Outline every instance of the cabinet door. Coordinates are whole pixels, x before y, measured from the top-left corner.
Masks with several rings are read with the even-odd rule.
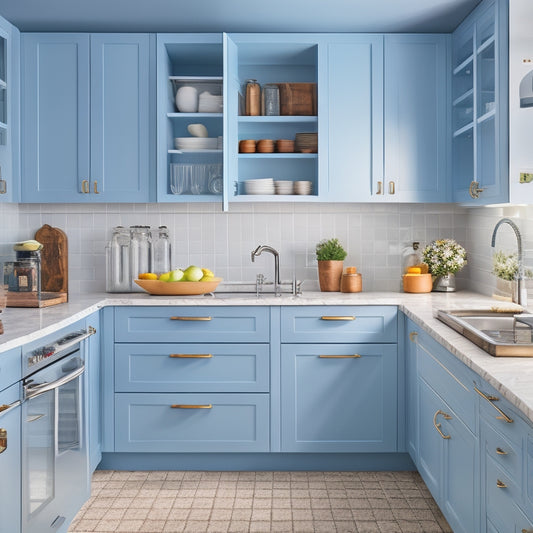
[[[346,38],[336,37],[334,41],[327,44],[328,85],[328,182],[324,198],[330,201],[353,202],[361,202],[370,200],[370,189],[373,175],[382,176],[383,166],[383,36],[352,35]]]
[[[17,383],[0,393],[0,405],[7,405],[12,406],[0,412],[0,472],[2,472],[2,483],[0,483],[0,528],[1,532],[17,533],[21,532],[21,479],[22,475],[21,468],[21,408],[19,402],[19,385]]]
[[[383,176],[375,176],[372,187],[373,199],[384,201],[411,202],[449,202],[449,189],[448,184],[450,152],[449,147],[448,92],[449,37],[445,35],[386,35],[384,47],[384,133],[385,144]]]
[[[395,452],[397,447],[397,345],[327,344],[284,344],[281,349],[281,387],[282,451],[289,452]]]
[[[87,320],[87,326],[95,329],[95,334],[90,337],[87,342],[88,347],[86,365],[87,370],[88,420],[88,431],[89,465],[91,474],[95,470],[101,460],[102,448],[102,427],[101,404],[101,365],[100,336],[100,326],[99,313],[97,312],[90,316]]]
[[[46,34],[23,34],[21,43],[22,61],[22,104],[21,108],[23,157],[22,166],[21,201],[26,202],[75,202],[88,201],[90,194],[83,194],[82,181],[89,178],[89,34]]]
[[[151,114],[150,85],[155,83],[150,74],[150,36],[146,34],[100,35],[91,35],[91,165],[89,194],[91,202],[149,202],[149,178],[154,175],[150,166],[151,143],[155,146],[155,123]]]

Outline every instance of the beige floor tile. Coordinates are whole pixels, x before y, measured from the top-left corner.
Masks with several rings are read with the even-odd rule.
[[[219,506],[222,507],[229,508],[233,507],[237,509],[252,509],[253,503],[253,499],[251,498],[237,498],[234,500],[230,500],[228,505],[225,506],[221,505]],[[215,502],[217,501],[216,499]]]
[[[272,503],[271,499],[263,498],[254,498],[253,501],[253,508],[256,509],[271,509],[272,505]]]
[[[326,533],[330,533],[335,531],[335,523],[332,521],[313,521],[314,532]]]
[[[165,533],[179,533],[183,532],[186,524],[185,522],[172,520],[169,520],[165,523],[163,531]]]
[[[248,521],[236,521],[232,520],[228,529],[228,533],[247,533],[249,530],[250,522]]]
[[[309,533],[313,531],[313,522],[311,521],[300,520],[298,521],[293,521],[293,529],[294,533]]]
[[[285,508],[287,509],[272,509],[272,520],[275,521],[292,521],[292,512],[290,508]]]
[[[142,525],[139,529],[139,532],[146,533],[160,533],[164,531],[166,521],[162,520],[145,520]]]
[[[154,507],[149,510],[148,516],[143,518],[154,520],[166,520],[168,517],[170,513],[170,508],[156,508]],[[132,518],[128,513],[128,518]]]
[[[291,502],[290,498],[273,498],[272,501],[272,508],[275,509],[290,509],[291,507]]]
[[[206,531],[206,533],[225,533],[228,531],[230,523],[229,521],[219,521],[211,520],[208,525],[208,527]]]
[[[331,510],[329,509],[313,509],[312,512],[312,516],[314,521],[333,521],[333,515]]]
[[[111,509],[107,510],[102,518],[102,520],[121,520],[124,516],[126,512],[126,508],[120,508],[118,509]]]
[[[292,533],[293,529],[293,526],[292,521],[272,521],[271,524],[271,531],[274,533]]]
[[[198,520],[191,521],[189,520],[186,525],[183,531],[187,533],[205,533],[208,527],[209,523],[208,521],[196,521]]]
[[[176,508],[172,508],[169,513],[167,520],[174,521],[186,521],[190,513],[190,509],[188,508],[184,509]]]
[[[395,521],[377,521],[377,522],[380,532],[385,533],[402,533],[401,529],[397,522]]]
[[[230,521],[232,516],[232,509],[214,509],[211,511],[210,520],[213,521]]]
[[[211,514],[211,509],[199,508],[192,508],[188,517],[188,521],[208,521]]]
[[[253,509],[252,511],[251,520],[254,521],[270,521],[271,519],[271,510],[269,509]]]
[[[125,532],[130,533],[139,531],[143,524],[145,520],[133,520],[123,519],[119,524],[115,531],[120,532]]]
[[[271,529],[270,525],[270,521],[253,521],[251,522],[250,523],[250,530],[249,528],[250,533],[270,533]]]
[[[97,532],[115,532],[120,524],[120,520],[108,520],[102,519],[104,520],[100,520],[96,528]]]
[[[252,509],[242,509],[236,508],[232,510],[231,519],[233,521],[250,521],[252,513]]]
[[[336,519],[335,523],[336,531],[338,533],[357,533],[357,529],[354,522],[352,521],[337,521]]]
[[[82,519],[77,523],[76,528],[76,530],[83,531],[94,531],[96,527],[100,521],[99,519]]]

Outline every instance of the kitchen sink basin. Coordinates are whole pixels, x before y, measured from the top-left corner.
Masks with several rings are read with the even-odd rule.
[[[533,314],[494,310],[438,310],[436,317],[450,327],[480,347],[493,356],[510,356],[533,357]]]

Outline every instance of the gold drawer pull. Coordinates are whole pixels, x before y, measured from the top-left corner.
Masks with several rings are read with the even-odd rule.
[[[211,358],[214,356],[211,354],[170,354],[169,357],[172,358],[199,358],[197,359],[206,358]]]
[[[496,453],[499,455],[506,455],[509,453],[503,450],[499,447],[496,448]]]
[[[341,321],[350,321],[355,320],[356,316],[321,316],[321,320]]]
[[[4,452],[7,448],[8,444],[7,436],[7,432],[4,428],[0,428],[0,454]]]
[[[507,485],[505,483],[498,479],[496,484],[498,488],[507,488]]]
[[[94,180],[93,185],[93,189],[95,194],[99,194],[98,188],[98,184],[96,180]]]
[[[171,320],[188,321],[211,321],[212,317],[208,316],[204,317],[184,316],[174,316],[170,317]]]
[[[521,533],[533,533],[533,529],[525,529],[525,528],[521,530]]]
[[[446,420],[451,420],[452,418],[451,416],[441,410],[439,410],[435,413],[433,421],[434,425],[434,426],[443,439],[449,439],[452,437],[449,435],[445,435],[440,428],[441,428],[441,424],[437,422],[437,418],[439,414],[443,416]]]
[[[499,412],[501,416],[497,416],[496,418],[499,419],[504,420],[508,423],[513,423],[513,419],[508,416],[498,407],[492,403],[499,400],[499,398],[491,395],[488,395],[484,393],[476,387],[474,387],[474,390],[481,396],[485,399]]]
[[[82,191],[80,191],[84,194],[88,194],[90,192],[89,189],[89,181],[87,180],[82,180],[81,183],[81,187]]]
[[[418,335],[418,333],[414,331],[413,331],[409,333],[409,338],[411,342],[415,343]]]
[[[199,405],[189,404],[174,404],[170,406],[170,407],[174,409],[210,409],[212,408],[212,404]]]
[[[349,358],[353,359],[354,358],[359,358],[362,356],[359,354],[355,354],[351,355],[319,355],[319,358],[333,359],[337,358],[342,359]]]

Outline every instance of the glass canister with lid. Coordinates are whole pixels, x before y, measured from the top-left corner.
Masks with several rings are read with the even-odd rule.
[[[131,290],[130,256],[130,247],[131,243],[130,230],[122,226],[118,226],[113,229],[112,236],[106,247],[106,292],[130,292]]]
[[[152,271],[158,275],[170,271],[171,267],[171,246],[169,238],[169,234],[167,226],[161,225],[157,231],[157,238],[153,243],[153,260]]]
[[[138,278],[139,273],[144,273],[151,272],[152,264],[152,242],[150,226],[136,225],[130,226],[131,238],[130,256],[131,278],[131,291],[143,292],[143,290],[132,281]]]

